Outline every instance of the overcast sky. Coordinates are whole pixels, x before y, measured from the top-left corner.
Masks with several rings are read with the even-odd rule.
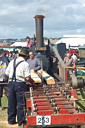
[[[73,34],[81,34],[79,35],[85,34],[85,0],[0,0],[0,38],[20,38],[28,36],[33,37],[33,36],[35,33],[35,20],[33,17],[36,15],[43,15],[45,16],[44,23],[44,36],[49,38],[50,37],[60,37],[64,35]]]

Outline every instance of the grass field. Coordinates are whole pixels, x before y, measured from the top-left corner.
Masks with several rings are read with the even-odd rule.
[[[80,100],[81,98],[81,100],[77,102],[77,105],[80,107],[81,111],[85,112],[85,88],[83,92],[83,89],[77,89],[77,94],[79,98]],[[83,76],[81,75],[76,76],[78,77],[82,77],[84,80],[85,78],[84,74]]]
[[[78,89],[77,92],[78,98],[81,99],[77,102],[75,103],[81,108],[79,109],[83,112],[85,112],[85,91],[82,90],[84,89]]]
[[[2,99],[2,105],[3,109],[4,110],[0,111],[0,128],[18,128],[17,124],[15,125],[9,125],[7,119],[7,113],[8,101],[7,97],[3,96]]]

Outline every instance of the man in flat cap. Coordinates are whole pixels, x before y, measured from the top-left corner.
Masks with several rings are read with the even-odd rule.
[[[27,81],[31,83],[32,85],[34,82],[30,75],[30,71],[29,64],[25,61],[27,57],[28,54],[26,49],[24,48],[23,47],[19,53],[19,57],[18,58],[11,61],[8,66],[6,70],[6,75],[10,76],[9,77],[9,90],[8,105],[8,122],[9,124],[13,124],[16,123],[16,114],[17,116],[18,124],[20,128],[23,128],[23,126],[25,119],[24,111],[23,106],[24,102],[23,104],[24,100],[23,102],[23,96],[27,89],[27,87],[25,86],[27,86],[25,82]]]

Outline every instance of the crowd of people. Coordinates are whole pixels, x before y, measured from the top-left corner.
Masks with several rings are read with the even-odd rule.
[[[35,71],[39,70],[41,68],[41,64],[38,58],[37,59],[32,51],[28,52],[27,49],[28,48],[22,48],[18,54],[11,53],[5,53],[5,52],[2,48],[0,51],[0,110],[2,110],[1,97],[2,99],[3,93],[3,89],[5,89],[6,95],[8,98],[8,123],[11,125],[16,123],[16,114],[17,116],[17,122],[19,127],[22,128],[23,128],[25,121],[24,107],[23,105],[25,101],[24,99],[23,101],[24,94],[27,90],[29,85],[26,83],[28,82],[32,85],[34,86],[34,81],[31,77],[31,75],[30,70]],[[29,48],[33,46],[33,41],[31,44],[30,38],[28,37],[25,39],[29,42],[27,42],[27,47],[29,47]],[[7,84],[8,82],[8,85],[5,85],[5,82]],[[3,82],[4,84],[2,84]],[[29,38],[29,41],[28,39]]]

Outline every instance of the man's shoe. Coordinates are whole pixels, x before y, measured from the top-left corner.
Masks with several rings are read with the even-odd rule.
[[[27,124],[26,121],[23,121],[22,125],[19,126],[19,128],[24,128],[26,125]]]
[[[24,127],[23,123],[22,125],[18,126],[20,128],[24,128]]]
[[[13,125],[18,123],[15,121],[13,122],[9,122],[10,125]]]

